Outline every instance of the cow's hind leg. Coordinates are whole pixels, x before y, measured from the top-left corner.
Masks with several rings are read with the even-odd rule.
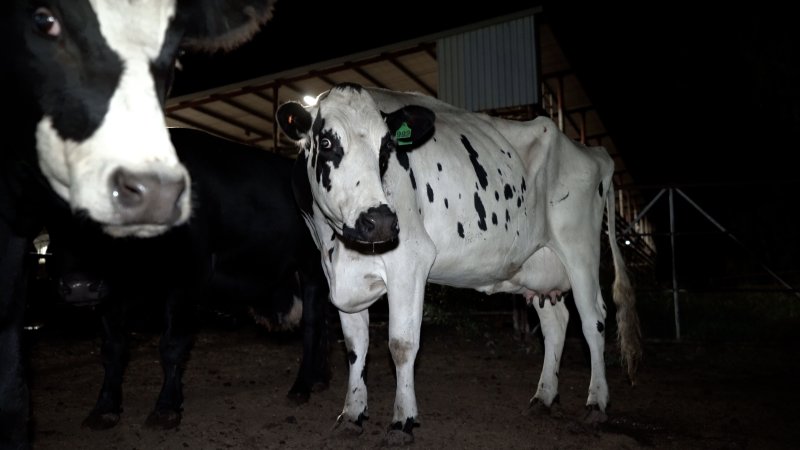
[[[192,336],[191,331],[192,317],[185,298],[178,296],[167,301],[165,327],[159,345],[161,364],[164,376],[163,383],[155,408],[147,417],[145,425],[151,428],[162,429],[170,429],[179,425],[182,418],[183,392],[182,380],[185,364],[188,359],[192,344]]]
[[[559,301],[554,304],[548,301],[540,302],[532,301],[532,306],[538,314],[544,341],[545,352],[541,374],[535,395],[531,398],[527,413],[550,413],[553,405],[558,403],[558,375],[569,317],[569,313],[563,301]],[[533,293],[526,293],[526,298],[533,297]]]
[[[340,311],[339,316],[346,346],[349,365],[348,387],[344,407],[334,426],[334,431],[341,434],[353,434],[360,435],[363,431],[363,421],[368,418],[367,389],[365,379],[366,359],[369,343],[369,318],[368,309],[354,313],[348,313]]]
[[[103,383],[96,403],[92,410],[82,423],[82,426],[95,430],[105,430],[113,427],[119,422],[122,411],[122,387],[124,371],[127,364],[129,345],[126,330],[126,307],[120,299],[111,298],[103,306],[103,312],[101,317],[102,335],[102,342],[101,351],[104,373]]]
[[[578,252],[572,254],[567,252],[566,257],[567,261],[566,265],[572,286],[576,307],[580,316],[583,333],[590,351],[591,365],[591,376],[587,401],[586,405],[587,409],[586,421],[591,423],[604,422],[607,418],[605,411],[609,400],[609,394],[605,372],[604,352],[605,336],[605,312],[599,288],[598,271],[599,263],[598,258]],[[591,264],[592,260],[597,263]]]

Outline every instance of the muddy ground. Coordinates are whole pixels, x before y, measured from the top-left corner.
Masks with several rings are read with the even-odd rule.
[[[581,423],[589,377],[588,357],[577,334],[567,341],[560,373],[561,403],[555,416],[522,415],[534,391],[543,359],[539,340],[515,340],[510,314],[475,318],[470,327],[425,322],[416,376],[421,426],[414,431],[416,448],[514,449],[521,448],[585,449],[664,448],[687,449],[767,449],[796,448],[800,443],[800,390],[797,383],[800,370],[796,347],[745,343],[696,343],[647,340],[638,384],[631,388],[627,383],[612,342],[607,345],[607,370],[612,400],[608,422],[596,428]],[[296,334],[270,335],[252,325],[233,327],[207,326],[198,334],[185,379],[185,410],[181,426],[167,431],[144,428],[144,421],[154,404],[161,382],[157,358],[158,338],[154,330],[135,333],[124,392],[124,413],[117,427],[103,432],[81,428],[81,422],[93,405],[102,379],[98,339],[84,328],[77,333],[62,326],[29,331],[31,384],[34,416],[34,449],[273,449],[380,448],[391,416],[395,375],[387,347],[386,321],[373,317],[367,379],[370,417],[361,436],[346,439],[329,434],[344,401],[347,365],[338,323],[333,323],[331,357],[333,376],[329,390],[314,394],[308,403],[296,405],[285,398],[295,376],[302,345]]]

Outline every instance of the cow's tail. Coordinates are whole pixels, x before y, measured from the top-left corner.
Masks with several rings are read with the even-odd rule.
[[[615,197],[613,182],[609,179],[609,187],[606,195],[607,219],[609,242],[612,252],[615,271],[615,279],[612,290],[613,300],[616,306],[617,336],[623,366],[626,368],[630,383],[635,384],[638,366],[642,356],[640,323],[636,309],[636,302],[633,288],[627,273],[624,261],[616,239],[616,223]]]

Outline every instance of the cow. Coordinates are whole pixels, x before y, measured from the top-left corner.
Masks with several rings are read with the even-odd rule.
[[[321,251],[332,303],[338,308],[350,365],[346,399],[334,427],[337,432],[362,431],[362,421],[368,417],[367,390],[363,373],[368,345],[368,306],[387,293],[389,311],[388,346],[396,368],[396,392],[392,419],[386,438],[389,443],[409,443],[419,419],[414,386],[414,364],[420,342],[424,289],[427,282],[472,289],[489,294],[502,292],[521,294],[536,307],[545,341],[544,363],[537,389],[529,404],[531,410],[548,410],[558,398],[558,371],[569,313],[559,296],[571,289],[590,351],[591,367],[586,420],[593,422],[604,420],[609,399],[604,360],[605,307],[599,284],[600,242],[605,205],[608,213],[608,229],[615,267],[614,296],[622,355],[632,381],[640,354],[640,335],[633,291],[616,241],[612,179],[613,161],[602,147],[586,147],[568,139],[548,117],[538,117],[531,121],[512,121],[469,112],[421,94],[342,84],[320,94],[314,107],[290,101],[281,105],[277,115],[281,130],[301,148],[293,181],[307,223]]]
[[[187,168],[191,177],[195,205],[191,221],[156,237],[116,239],[102,233],[96,227],[63,215],[48,223],[51,276],[59,280],[59,292],[66,302],[96,304],[102,313],[102,358],[105,375],[97,402],[82,424],[93,429],[106,429],[118,424],[122,410],[122,378],[126,361],[127,340],[125,326],[131,305],[164,301],[165,309],[163,332],[159,349],[164,378],[157,402],[144,424],[152,428],[169,429],[179,425],[182,417],[183,389],[182,377],[194,334],[193,312],[199,305],[209,307],[222,303],[231,311],[235,304],[273,313],[272,327],[302,308],[303,356],[296,380],[288,395],[299,402],[307,400],[312,390],[325,388],[329,380],[326,310],[328,304],[328,290],[318,250],[304,223],[293,194],[291,179],[293,159],[191,129],[172,128],[170,135],[180,160]],[[293,293],[302,299],[301,308],[296,308]],[[258,315],[259,320],[268,320],[269,316]]]
[[[163,109],[177,54],[181,49],[203,51],[230,50],[250,39],[272,15],[273,0],[192,1],[164,0],[118,2],[114,0],[7,0],[0,3],[0,83],[4,88],[3,106],[8,110],[0,124],[3,140],[0,150],[0,448],[29,448],[29,399],[21,356],[21,334],[25,297],[24,259],[31,239],[41,230],[43,211],[61,207],[100,223],[105,233],[115,236],[154,236],[186,221],[190,215],[190,181],[186,169],[179,163],[166,131]]]

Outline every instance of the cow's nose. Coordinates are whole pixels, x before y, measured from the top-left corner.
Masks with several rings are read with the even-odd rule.
[[[397,215],[390,210],[388,206],[384,204],[377,207],[373,207],[366,211],[361,213],[355,224],[355,230],[359,240],[363,242],[372,243],[378,243],[391,241],[397,238],[399,233],[399,227]]]
[[[123,224],[171,224],[178,220],[181,214],[180,204],[179,202],[186,188],[186,183],[182,174],[177,175],[168,175],[151,172],[137,173],[120,168],[113,173],[111,179],[113,200],[121,217]]]

